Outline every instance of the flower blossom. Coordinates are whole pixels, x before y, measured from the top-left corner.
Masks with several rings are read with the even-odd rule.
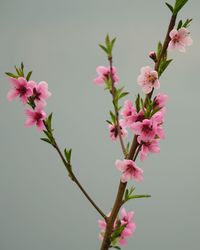
[[[134,221],[134,211],[126,212],[125,208],[122,208],[120,212],[121,218],[116,218],[115,223],[114,221],[113,230],[111,231],[115,232],[115,230],[117,230],[119,226],[124,226],[124,228],[120,234],[115,238],[113,243],[111,244],[115,245],[119,243],[121,245],[126,245],[127,241],[127,238],[132,236],[134,234],[136,227],[136,225]],[[99,238],[102,242],[105,233],[106,227],[107,226],[106,222],[102,220],[98,220],[98,224],[101,231],[100,230]]]
[[[171,39],[170,43],[169,41],[168,49],[173,50],[177,49],[181,52],[185,52],[186,51],[185,47],[188,46],[192,45],[193,42],[190,36],[188,35],[190,34],[188,30],[185,28],[183,27],[178,30],[174,29],[171,31],[169,35]]]
[[[137,79],[137,84],[141,86],[144,93],[147,94],[151,92],[153,88],[159,89],[160,88],[160,84],[158,78],[158,72],[154,70],[150,68],[152,67],[147,66],[146,67],[142,67],[140,71],[140,74]]]
[[[36,125],[38,130],[41,131],[45,128],[43,123],[46,117],[46,114],[44,110],[43,111],[44,106],[42,105],[37,105],[34,110],[28,109],[26,109],[26,113],[27,117],[25,124],[26,127],[30,127],[31,126]]]
[[[154,107],[157,108],[163,108],[165,106],[168,99],[168,96],[164,94],[160,93],[154,98]]]
[[[144,141],[148,141],[154,139],[156,135],[157,131],[157,123],[153,122],[153,120],[151,119],[145,119],[141,122],[138,122],[133,124],[131,128],[136,135],[139,135],[141,140]]]
[[[140,110],[138,113],[130,100],[126,100],[124,104],[124,106],[122,110],[121,114],[123,117],[125,125],[131,128],[131,127],[135,122],[142,121],[144,118],[144,114],[143,110]]]
[[[143,179],[143,170],[141,168],[137,167],[135,162],[131,160],[126,160],[126,159],[122,161],[120,160],[116,160],[115,164],[117,169],[122,172],[121,181],[122,182],[124,183],[131,179],[135,179],[137,181],[142,181]]]
[[[109,132],[111,140],[114,141],[118,138],[119,134],[118,135],[118,130],[117,125],[111,124],[113,125],[109,124]],[[126,127],[123,121],[124,120],[120,120],[119,122],[121,135],[122,137],[126,137],[127,136],[128,132],[125,127]]]
[[[141,139],[139,136],[137,139],[139,144],[141,144],[140,156],[140,160],[143,161],[145,160],[149,153],[159,153],[160,151],[158,140],[159,139],[154,139],[150,141],[141,141]]]
[[[123,209],[122,207],[121,212],[121,217],[122,215],[121,221],[121,225],[126,225],[120,236],[120,237],[119,241],[120,245],[126,245],[127,243],[126,237],[127,239],[127,237],[131,237],[135,231],[136,227],[136,225],[133,220],[134,216],[134,211],[131,211],[127,213],[124,207]]]
[[[51,94],[48,90],[48,84],[46,82],[42,81],[37,84],[36,82],[32,81],[30,81],[29,84],[31,87],[33,92],[32,97],[34,101],[36,104],[37,105],[39,104],[46,105],[46,103],[45,99],[46,99],[51,96]]]
[[[107,81],[108,81],[111,76],[110,67],[100,66],[99,65],[96,69],[96,71],[98,75],[98,77],[94,79],[94,83],[96,83],[98,85],[102,85]],[[114,82],[116,85],[119,81],[119,77],[116,73],[116,68],[114,67],[112,67],[112,73]]]
[[[32,94],[32,90],[31,87],[27,81],[24,77],[19,77],[18,79],[14,78],[10,78],[11,86],[12,84],[12,89],[8,92],[7,97],[9,101],[14,100],[18,95],[23,104],[26,104],[27,102],[28,96],[29,98]]]

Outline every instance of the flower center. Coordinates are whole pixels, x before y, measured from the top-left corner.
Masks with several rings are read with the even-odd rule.
[[[33,98],[37,100],[40,100],[40,95],[42,94],[35,89],[37,88],[34,88],[33,91]]]
[[[152,83],[153,84],[157,79],[157,77],[155,75],[151,74],[149,74],[148,77],[148,81]]]
[[[146,124],[144,126],[143,124],[142,131],[147,134],[153,130],[152,125]]]
[[[43,117],[41,113],[37,112],[36,112],[34,117],[36,121],[40,121]]]
[[[21,87],[17,88],[17,90],[19,93],[20,97],[26,94],[27,90],[28,89],[24,86],[19,86]]]

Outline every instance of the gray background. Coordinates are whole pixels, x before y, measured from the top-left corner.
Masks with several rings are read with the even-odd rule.
[[[103,42],[106,32],[118,37],[114,54],[114,63],[117,67],[121,80],[133,98],[140,90],[135,82],[141,66],[152,65],[147,56],[148,52],[155,48],[157,41],[164,38],[170,14],[163,1],[103,0],[99,1],[89,0],[80,1],[70,0],[47,1],[35,0],[0,0],[0,28],[1,32],[0,47],[0,115],[0,152],[1,156],[0,173],[0,250],[49,250],[84,249],[93,250],[99,248],[97,220],[99,216],[69,179],[61,162],[54,150],[39,140],[40,135],[35,128],[25,129],[23,124],[25,120],[23,105],[17,101],[10,103],[5,99],[10,86],[3,72],[12,70],[14,65],[24,62],[28,70],[33,69],[33,79],[37,81],[46,80],[53,95],[48,101],[47,112],[53,111],[55,135],[62,148],[66,146],[73,148],[73,164],[75,172],[83,184],[107,214],[112,206],[119,180],[120,174],[115,168],[114,161],[122,158],[118,143],[112,143],[109,138],[105,121],[108,117],[108,111],[111,107],[110,96],[92,82],[96,75],[95,66],[107,64],[104,54],[98,47],[98,43]],[[176,60],[161,79],[161,91],[167,93],[170,97],[165,125],[166,138],[161,144],[161,154],[151,155],[144,164],[137,164],[145,169],[144,182],[136,185],[138,193],[149,193],[153,198],[132,201],[126,207],[134,210],[137,229],[134,237],[130,239],[126,249],[195,250],[199,249],[199,214],[200,208],[199,173],[199,122],[199,62],[200,40],[199,30],[200,20],[199,16],[200,0],[190,1],[181,13],[181,18],[193,17],[194,21],[190,29],[195,44],[188,48],[186,54],[175,52],[169,54]]]

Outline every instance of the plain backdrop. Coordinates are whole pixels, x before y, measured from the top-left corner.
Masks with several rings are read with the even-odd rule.
[[[117,68],[121,79],[121,85],[125,85],[130,94],[130,98],[134,99],[140,89],[135,82],[142,66],[153,65],[148,56],[148,52],[155,49],[158,41],[164,39],[171,14],[163,1],[157,0],[148,1],[118,0],[56,0],[0,0],[0,116],[0,250],[7,250],[92,250],[99,249],[98,228],[97,221],[100,217],[70,180],[63,165],[53,148],[39,140],[41,134],[34,128],[24,128],[25,117],[24,113],[25,107],[18,101],[8,102],[6,96],[10,87],[4,71],[13,71],[13,65],[18,65],[23,61],[27,70],[33,70],[32,79],[38,82],[44,80],[48,82],[50,90],[53,94],[46,108],[47,113],[53,112],[53,124],[55,135],[61,148],[73,148],[72,158],[74,171],[84,186],[106,214],[110,211],[115,197],[120,175],[114,165],[115,159],[122,159],[119,143],[112,143],[109,138],[107,125],[105,121],[112,106],[110,95],[101,88],[94,85],[93,80],[96,76],[95,68],[99,65],[107,65],[106,57],[97,45],[103,42],[106,34],[117,38],[114,54],[114,64]],[[152,198],[132,201],[126,206],[127,210],[134,210],[137,230],[125,249],[148,250],[199,250],[200,198],[199,123],[199,98],[200,86],[199,82],[200,38],[199,28],[200,22],[199,12],[200,0],[190,0],[178,17],[183,19],[194,18],[190,31],[194,42],[193,47],[188,47],[186,53],[173,52],[168,55],[175,60],[161,79],[161,91],[169,95],[165,126],[166,138],[161,144],[161,154],[152,155],[142,164],[138,159],[137,164],[144,169],[144,181],[140,183],[129,183],[136,186],[136,192],[152,194]],[[129,141],[133,137],[130,133]]]

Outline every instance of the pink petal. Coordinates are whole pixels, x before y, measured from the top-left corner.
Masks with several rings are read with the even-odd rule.
[[[116,160],[115,165],[118,170],[122,172],[125,171],[126,167],[126,166],[123,161],[120,160]]]
[[[35,123],[35,122],[32,118],[28,117],[30,118],[26,118],[28,119],[26,120],[24,125],[26,126],[24,127],[29,127],[34,125]]]
[[[100,75],[103,75],[108,73],[108,68],[104,66],[99,66],[96,68],[96,72]]]
[[[16,89],[12,89],[8,92],[7,97],[7,99],[10,101],[14,100],[18,95],[18,91],[17,93]]]

